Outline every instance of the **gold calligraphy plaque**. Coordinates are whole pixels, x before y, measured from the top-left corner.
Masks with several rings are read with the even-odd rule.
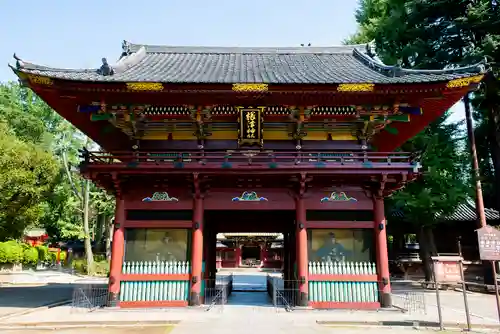
[[[239,115],[238,144],[241,145],[258,145],[262,146],[263,142],[263,131],[262,126],[263,118],[263,114],[265,107],[249,108],[241,107],[237,107]]]

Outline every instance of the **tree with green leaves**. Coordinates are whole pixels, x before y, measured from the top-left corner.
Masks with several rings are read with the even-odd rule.
[[[8,218],[9,210],[3,210],[4,217],[0,216],[1,238],[19,238],[26,227],[41,226],[45,228],[53,240],[84,239],[89,264],[87,268],[92,272],[92,250],[90,244],[91,238],[102,239],[105,234],[109,245],[109,228],[99,228],[99,226],[109,226],[113,215],[114,200],[102,190],[82,179],[75,169],[78,164],[78,149],[87,145],[92,145],[86,137],[56,113],[32,91],[17,84],[0,84],[0,116],[5,120],[2,124],[2,145],[17,145],[17,149],[7,149],[2,156],[5,166],[14,166],[6,152],[29,152],[36,153],[45,152],[46,164],[39,164],[41,169],[44,165],[55,167],[55,173],[46,173],[47,180],[52,179],[50,186],[42,182],[39,187],[33,186],[31,200],[23,202],[24,206],[18,209],[20,213],[16,218]],[[4,181],[13,180],[17,172],[20,176],[21,167],[9,170],[10,173],[3,173]],[[36,174],[31,175],[27,173],[25,179],[36,178]],[[37,171],[26,165],[30,172]],[[39,162],[34,154],[33,162]],[[3,198],[9,198],[7,193]]]
[[[420,247],[421,257],[424,263],[424,269],[427,279],[431,279],[431,264],[430,257],[438,254],[432,228],[440,222],[439,218],[451,214],[459,204],[464,202],[471,193],[471,188],[463,169],[469,164],[468,155],[464,150],[464,137],[458,123],[447,122],[448,114],[446,114],[403,145],[401,149],[408,152],[413,152],[422,166],[423,175],[415,181],[408,184],[404,189],[399,191],[386,201],[389,210],[397,210],[403,214],[405,220],[398,222],[404,224],[413,224],[412,229],[416,231]]]
[[[12,238],[20,238],[27,227],[35,225],[41,221],[44,215],[43,204],[47,195],[51,193],[56,185],[58,170],[57,162],[50,153],[32,143],[26,143],[16,137],[5,122],[0,122],[0,241]]]
[[[356,14],[359,30],[346,42],[375,42],[378,56],[387,64],[413,68],[440,69],[473,63],[480,60],[480,53],[471,41],[475,38],[485,43],[489,38],[472,34],[474,24],[480,24],[477,20],[473,24],[471,17],[477,17],[477,8],[483,5],[477,1],[447,0],[430,1],[424,0],[362,0]],[[397,209],[404,214],[406,222],[412,224],[417,232],[421,248],[421,255],[426,265],[424,267],[427,280],[431,277],[429,256],[437,253],[432,232],[433,225],[437,223],[440,216],[449,214],[471,193],[470,178],[468,173],[470,164],[463,133],[458,124],[449,124],[444,116],[433,123],[423,131],[403,145],[402,150],[414,152],[422,166],[423,173],[422,177],[395,194],[387,202],[389,210]]]
[[[495,190],[500,188],[500,86],[499,82],[500,46],[500,4],[495,0],[362,0],[355,16],[359,25],[358,32],[347,41],[352,42],[362,42],[375,41],[378,53],[387,64],[398,64],[410,68],[440,69],[449,67],[464,66],[486,59],[491,70],[480,87],[479,91],[474,94],[472,101],[476,123],[475,133],[484,186],[485,202],[500,211],[500,197]]]

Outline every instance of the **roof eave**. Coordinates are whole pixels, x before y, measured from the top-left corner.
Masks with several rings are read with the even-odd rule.
[[[472,76],[481,74],[485,74],[487,71],[486,67],[487,63],[485,59],[475,64],[461,67],[437,70],[432,70],[410,69],[404,68],[397,66],[390,66],[376,60],[365,53],[360,52],[358,49],[354,49],[353,54],[360,60],[373,69],[381,72],[387,75],[392,76],[401,76],[407,74],[433,74],[437,75],[442,74],[469,74]]]

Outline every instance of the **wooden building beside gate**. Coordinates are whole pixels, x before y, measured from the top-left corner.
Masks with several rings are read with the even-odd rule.
[[[13,70],[21,80],[60,114],[100,145],[103,150],[82,152],[81,173],[116,196],[116,207],[109,289],[114,304],[124,307],[197,305],[202,302],[204,280],[216,278],[216,233],[258,232],[283,234],[283,273],[285,280],[297,280],[300,304],[318,308],[374,308],[391,306],[390,286],[383,199],[419,176],[419,167],[408,153],[393,151],[442,114],[482,80],[484,66],[480,65],[450,70],[409,70],[381,64],[366,45],[330,47],[275,48],[185,47],[132,44],[124,41],[120,59],[111,65],[104,58],[101,67],[92,69],[58,69],[26,62],[17,57]],[[318,298],[309,294],[326,283],[343,293],[330,293]],[[361,292],[370,290],[369,299]]]

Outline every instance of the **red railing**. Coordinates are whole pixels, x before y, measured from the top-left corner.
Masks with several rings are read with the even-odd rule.
[[[282,168],[314,167],[318,168],[325,167],[330,168],[334,167],[349,168],[397,168],[414,169],[419,167],[412,160],[410,154],[403,152],[332,152],[262,151],[240,150],[236,151],[210,151],[202,152],[198,151],[170,152],[114,152],[113,154],[104,152],[87,152],[84,156],[83,166],[116,165],[126,165],[155,166],[178,168],[190,167],[203,168],[222,168],[249,167]]]

